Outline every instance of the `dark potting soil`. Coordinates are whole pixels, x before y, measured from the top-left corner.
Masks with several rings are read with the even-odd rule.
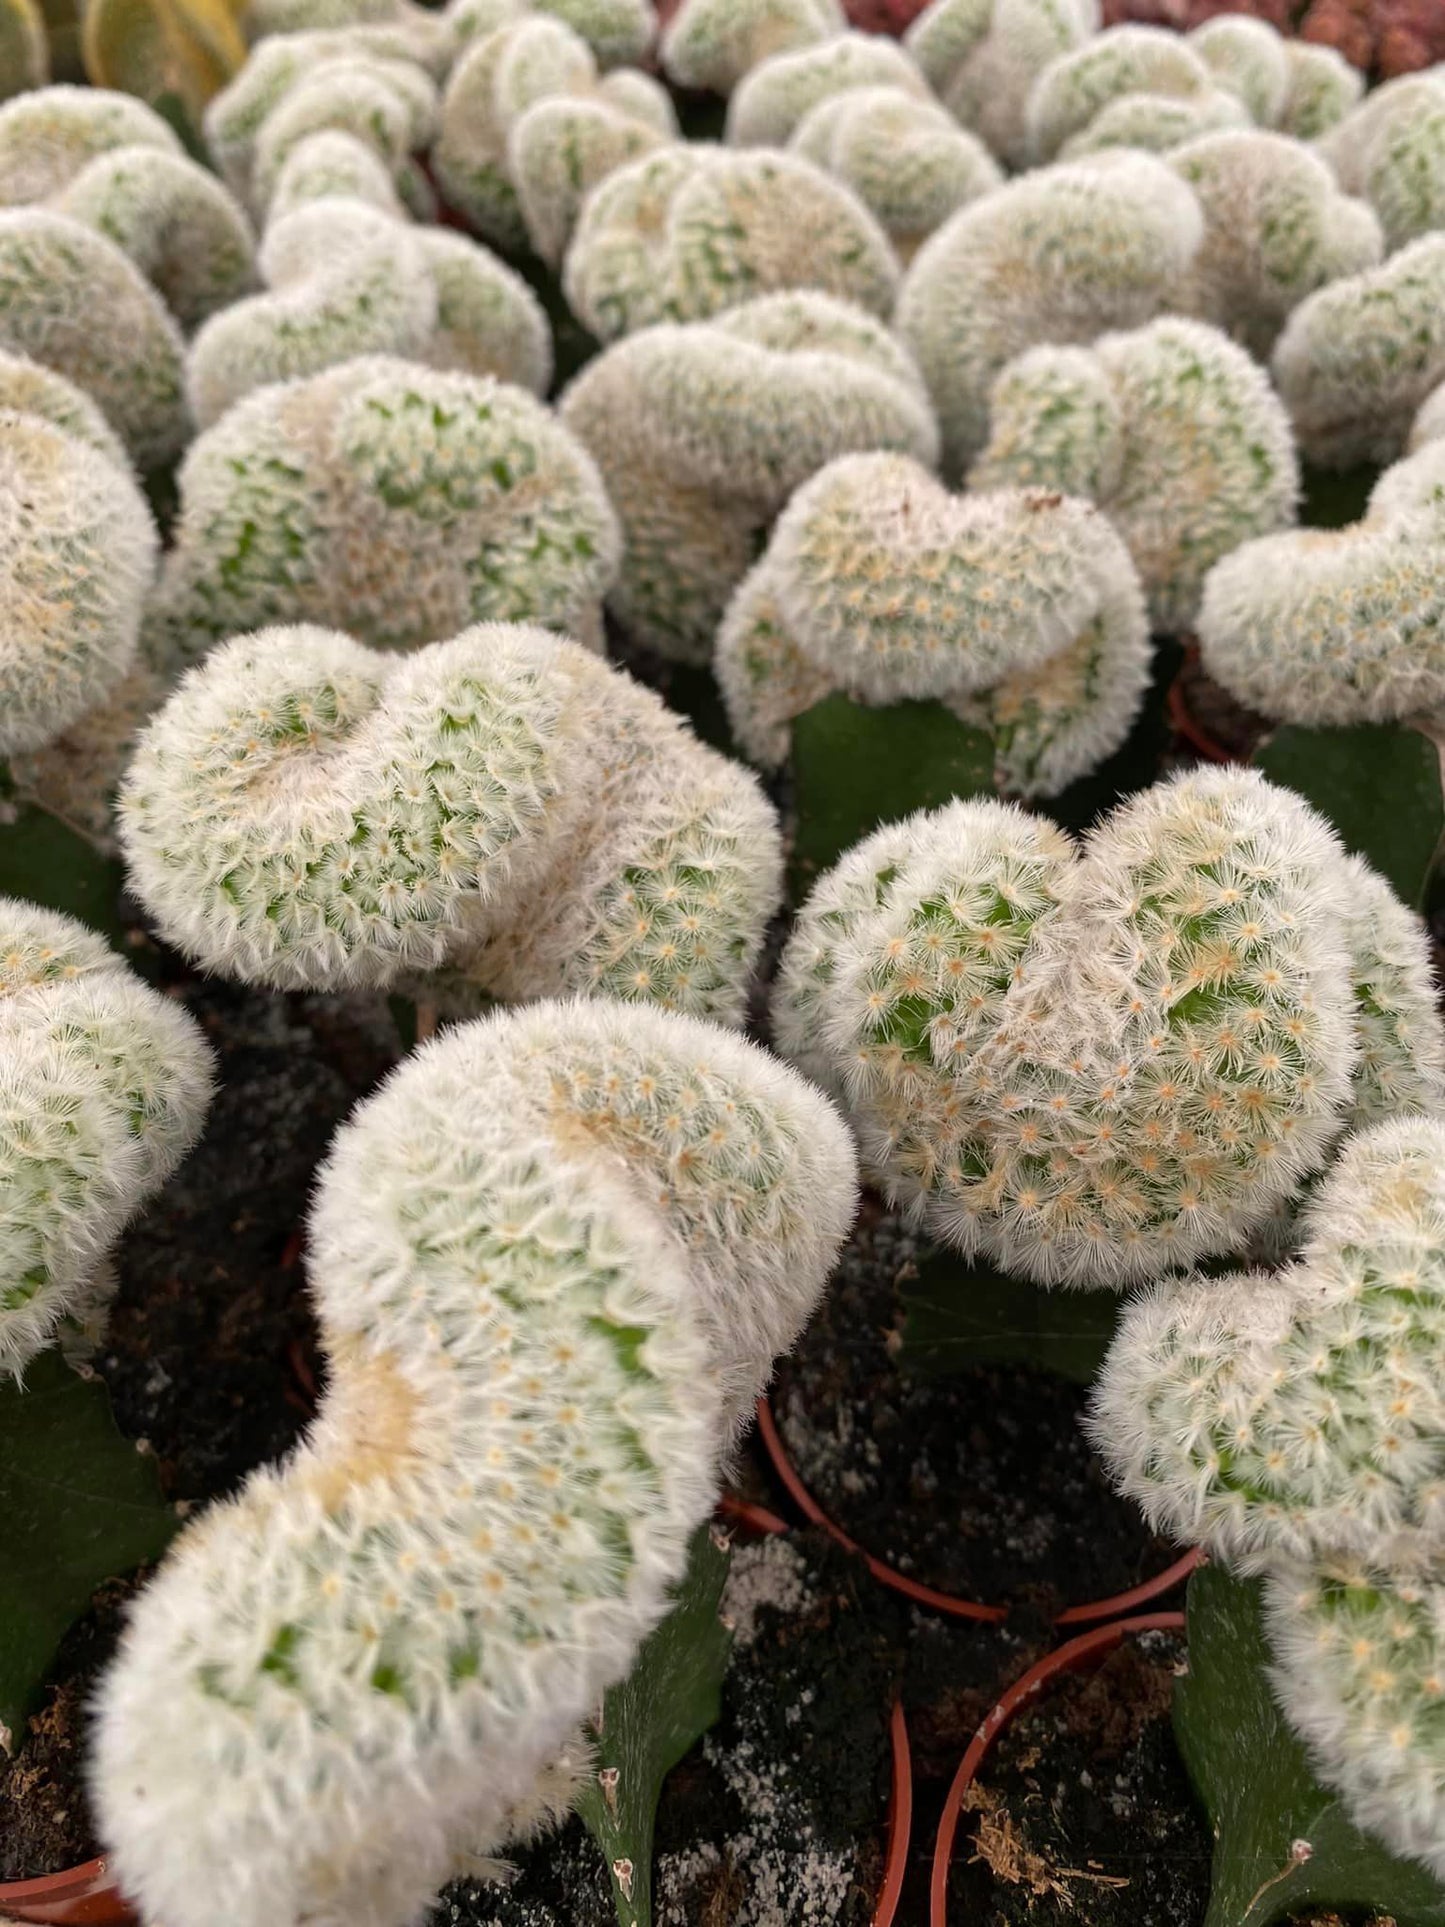
[[[1114,1494],[1080,1427],[1085,1391],[1050,1372],[1023,1365],[981,1364],[940,1377],[909,1370],[897,1285],[910,1274],[917,1243],[895,1215],[876,1211],[857,1227],[825,1299],[796,1350],[781,1366],[771,1403],[785,1446],[818,1504],[864,1548],[921,1582],[982,1602],[1010,1605],[1049,1618],[1064,1607],[1114,1595],[1162,1571],[1178,1553],[1148,1533],[1136,1509]]]
[[[1199,1927],[1207,1910],[1212,1839],[1173,1742],[1170,1709],[1175,1670],[1183,1661],[1183,1640],[1178,1634],[1152,1633],[1124,1642],[1096,1671],[1059,1680],[1006,1726],[964,1802],[950,1881],[950,1916],[975,1927],[1078,1927]]]
[[[1185,659],[1176,685],[1178,698],[1198,729],[1220,749],[1239,760],[1246,761],[1271,727],[1267,720],[1240,703],[1208,675],[1196,653],[1190,652]]]
[[[659,1808],[655,1844],[654,1924],[661,1927],[867,1927],[881,1882],[891,1775],[888,1723],[898,1683],[905,1613],[875,1588],[863,1567],[821,1534],[804,1533],[737,1546],[721,1608],[734,1630],[733,1656],[723,1685],[721,1718],[666,1780]],[[608,1876],[595,1847],[577,1822],[518,1858],[518,1877],[505,1891],[460,1882],[446,1891],[433,1917],[437,1927],[614,1927]]]

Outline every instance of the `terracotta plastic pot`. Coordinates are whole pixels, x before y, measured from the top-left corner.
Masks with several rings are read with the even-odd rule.
[[[107,1859],[97,1858],[63,1872],[32,1880],[0,1884],[0,1918],[50,1927],[137,1927],[137,1916],[109,1875]]]
[[[1167,701],[1170,724],[1198,754],[1207,760],[1222,764],[1237,763],[1240,759],[1217,742],[1197,721],[1190,710],[1185,692],[1185,675],[1199,664],[1198,645],[1191,643],[1186,646],[1184,660],[1179,673],[1169,687]]]
[[[823,1510],[804,1483],[784,1445],[766,1396],[758,1400],[757,1417],[759,1435],[777,1476],[803,1515],[846,1549],[862,1555],[871,1574],[883,1585],[912,1600],[955,1617],[995,1624],[1006,1621],[1009,1608],[972,1601],[920,1583],[861,1547]],[[1191,1549],[1150,1580],[1117,1595],[1072,1606],[1058,1615],[1054,1623],[1059,1626],[1082,1625],[1115,1618],[1165,1595],[1186,1579],[1202,1558],[1198,1549]]]
[[[978,1728],[949,1788],[936,1839],[931,1876],[929,1927],[948,1927],[948,1877],[964,1794],[973,1783],[998,1736],[1016,1713],[1046,1690],[1060,1676],[1096,1665],[1131,1634],[1154,1630],[1183,1631],[1186,1616],[1178,1611],[1132,1617],[1094,1628],[1054,1650],[1025,1672],[1001,1697]]]

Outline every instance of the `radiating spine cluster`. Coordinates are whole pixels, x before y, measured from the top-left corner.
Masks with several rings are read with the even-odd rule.
[[[715,1499],[718,1453],[815,1305],[855,1206],[847,1131],[818,1093],[755,1047],[698,1021],[614,1005],[554,1003],[455,1029],[410,1060],[342,1131],[323,1173],[311,1223],[309,1264],[331,1373],[313,1433],[282,1467],[264,1469],[189,1529],[136,1607],[101,1697],[94,1784],[102,1830],[125,1888],[172,1927],[204,1927],[221,1880],[235,1927],[304,1919],[322,1927],[387,1927],[418,1918],[460,1858],[503,1845],[561,1751],[667,1609],[694,1530]]]
[[[951,498],[921,465],[904,455],[862,454],[840,458],[803,485],[778,521],[765,555],[736,591],[720,631],[715,665],[737,741],[758,762],[775,766],[787,756],[793,718],[835,690],[872,705],[935,698],[995,736],[1000,784],[1023,794],[1052,794],[1117,748],[1131,727],[1149,677],[1150,652],[1143,600],[1127,550],[1109,523],[1079,500],[1021,490]]]
[[[651,328],[613,346],[586,369],[561,399],[561,419],[595,455],[624,531],[623,562],[608,601],[633,636],[676,660],[706,662],[730,594],[756,558],[760,539],[793,490],[827,462],[854,449],[893,449],[932,463],[938,440],[926,396],[909,356],[880,321],[823,295],[801,291],[752,301],[709,322]]]
[[[0,1083],[6,1127],[0,1142],[0,1376],[15,1375],[48,1343],[87,1328],[92,1337],[115,1281],[105,1265],[107,1249],[143,1202],[159,1189],[199,1135],[210,1093],[210,1054],[195,1023],[176,1005],[141,983],[100,938],[73,919],[11,898],[0,898]]]
[[[1298,797],[1245,770],[1191,773],[1132,798],[1095,830],[1080,853],[1050,824],[994,802],[957,803],[880,831],[849,853],[812,892],[784,956],[773,1020],[783,1053],[845,1096],[869,1174],[945,1242],[1048,1284],[1120,1287],[1281,1232],[1280,1221],[1346,1129],[1372,1110],[1399,1113],[1440,1104],[1442,1047],[1421,929],[1377,876],[1344,853],[1331,831]]]
[[[428,990],[458,1004],[578,992],[642,1001],[739,1023],[762,936],[780,894],[780,848],[775,817],[750,774],[697,742],[657,697],[571,642],[535,628],[494,623],[404,658],[374,654],[335,630],[281,627],[226,642],[179,686],[142,735],[120,796],[119,825],[132,885],[169,941],[211,970],[279,988],[376,986],[440,972]]]

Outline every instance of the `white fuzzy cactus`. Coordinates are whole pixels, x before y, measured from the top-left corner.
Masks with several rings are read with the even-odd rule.
[[[522,276],[471,238],[439,229],[421,229],[418,236],[422,257],[436,292],[436,322],[424,355],[430,366],[477,375],[489,375],[544,396],[554,373],[551,329],[542,304]]]
[[[1396,250],[1420,236],[1445,227],[1445,71],[1435,69],[1425,73],[1402,76],[1379,88],[1326,135],[1320,146],[1347,192],[1364,196],[1377,212],[1390,250]]]
[[[1175,634],[1193,625],[1206,575],[1218,560],[1249,540],[1287,527],[1294,521],[1300,480],[1289,420],[1264,371],[1228,337],[1203,323],[1170,315],[1130,333],[1104,335],[1090,347],[1036,347],[1003,368],[990,394],[990,440],[969,475],[971,489],[1025,486],[1080,494],[1100,507],[1122,536],[1142,580],[1155,630]]]
[[[1126,1308],[1095,1396],[1090,1429],[1115,1479],[1159,1529],[1188,1539],[1240,1569],[1263,1573],[1272,1683],[1282,1709],[1355,1822],[1444,1875],[1445,1773],[1441,1720],[1445,1691],[1445,1396],[1438,1364],[1445,1332],[1445,1148],[1438,1039],[1425,1048],[1411,1008],[1430,1009],[1432,983],[1398,914],[1379,925],[1379,950],[1394,969],[1379,1014],[1391,1026],[1386,1058],[1403,1035],[1429,1084],[1391,1092],[1389,1108],[1427,1112],[1375,1125],[1350,1138],[1304,1217],[1305,1244],[1297,1260],[1275,1274],[1184,1279],[1160,1286]]]
[[[902,261],[910,261],[920,244],[959,208],[1000,186],[1003,176],[982,141],[958,125],[939,103],[921,100],[898,86],[858,87],[824,99],[805,116],[791,138],[790,148],[850,188],[877,219]]]
[[[1192,192],[1163,161],[1143,154],[1115,150],[1028,174],[962,209],[923,245],[906,275],[897,311],[897,327],[920,365],[938,413],[949,471],[961,474],[987,440],[989,389],[1003,366],[1027,348],[1045,342],[1086,342],[1110,329],[1138,326],[1169,305],[1171,291],[1188,269],[1203,234],[1203,219]]]
[[[706,663],[728,598],[755,559],[765,531],[795,488],[835,456],[861,449],[893,449],[932,463],[937,455],[937,433],[918,373],[892,334],[871,316],[813,292],[799,292],[752,301],[707,323],[659,326],[625,340],[598,357],[570,386],[559,405],[563,421],[595,455],[624,530],[624,558],[608,602],[632,637],[678,660]]]
[[[1049,62],[1030,89],[1025,113],[1030,154],[1037,163],[1053,160],[1071,137],[1083,132],[1107,104],[1132,93],[1187,99],[1211,93],[1216,83],[1211,69],[1186,39],[1173,32],[1151,26],[1128,24],[1109,29]]]
[[[1375,267],[1384,257],[1384,240],[1372,209],[1365,201],[1342,194],[1329,167],[1300,141],[1256,129],[1213,133],[1173,150],[1168,160],[1194,193],[1205,218],[1204,238],[1183,284],[1176,291],[1176,305],[1222,327],[1260,359],[1267,359],[1291,311],[1324,284]]]
[[[50,202],[57,211],[95,228],[123,250],[158,291],[183,329],[192,330],[212,313],[242,296],[255,285],[255,242],[244,213],[229,192],[204,167],[155,145],[135,145],[106,151],[89,162]]]
[[[1131,148],[1165,154],[1210,132],[1248,126],[1249,116],[1238,96],[1220,86],[1186,97],[1149,93],[1128,93],[1108,102],[1083,130],[1067,139],[1059,153],[1065,160],[1114,148]]]
[[[119,799],[119,831],[132,885],[168,941],[212,970],[280,988],[394,985],[409,974],[441,972],[440,988],[462,1003],[483,994],[518,999],[576,991],[629,998],[739,1023],[765,925],[779,901],[780,852],[775,817],[750,774],[697,742],[656,696],[570,641],[525,625],[486,624],[404,658],[369,651],[337,631],[294,626],[233,638],[184,679],[142,735]]]
[[[105,700],[135,658],[144,602],[154,574],[159,543],[145,499],[103,420],[81,392],[50,371],[0,352],[0,756],[38,749]]]
[[[885,233],[866,206],[845,186],[796,154],[679,143],[628,163],[595,188],[583,209],[562,270],[564,291],[574,312],[598,338],[609,340],[657,322],[703,320],[753,298],[792,288],[812,289],[856,304],[881,317],[890,316],[899,289],[899,263]]]
[[[844,32],[848,23],[838,0],[683,0],[661,40],[660,60],[667,77],[680,87],[728,94],[752,68],[772,56],[821,43]]]
[[[1423,401],[1412,423],[1407,444],[1407,454],[1417,454],[1426,444],[1445,437],[1445,381]]]
[[[1238,95],[1254,125],[1266,128],[1278,127],[1286,111],[1292,85],[1292,72],[1284,38],[1270,23],[1244,14],[1222,14],[1205,21],[1187,36],[1188,46],[1203,59],[1220,86]]]
[[[477,620],[533,620],[601,647],[601,600],[618,573],[618,524],[592,456],[547,408],[519,387],[372,356],[251,394],[194,442],[179,473],[181,512],[146,626],[147,647],[162,666],[193,660],[220,638],[273,623],[303,621],[342,626],[369,644],[401,649],[444,638]]]
[[[325,129],[309,136],[292,149],[278,174],[266,213],[272,224],[310,201],[335,197],[359,200],[401,219],[409,213],[396,188],[392,173],[373,149],[342,129]]]
[[[76,1326],[94,1326],[114,1281],[105,1264],[106,1251],[143,1202],[157,1191],[198,1137],[210,1094],[210,1055],[195,1024],[179,1007],[140,982],[103,940],[73,919],[12,898],[0,898],[0,1095],[6,1122],[0,1149],[0,1278],[0,1375],[19,1375],[38,1351]]]
[[[978,133],[998,156],[1013,168],[1025,166],[1030,157],[1025,107],[1034,82],[1050,61],[1083,45],[1099,29],[1098,0],[931,0],[908,29],[904,44],[946,106],[964,126]]]
[[[1445,707],[1445,441],[1427,439],[1416,452],[1381,475],[1362,522],[1338,531],[1304,530],[1249,542],[1219,564],[1207,579],[1198,628],[1202,657],[1209,674],[1247,705],[1272,718],[1314,727],[1399,720]]]
[[[1441,1739],[1441,1705],[1445,1692],[1445,1587],[1437,1573],[1433,1578],[1396,1573],[1365,1561],[1334,1557],[1305,1566],[1282,1561],[1265,1582],[1265,1600],[1274,1689],[1290,1722],[1305,1741],[1320,1777],[1341,1794],[1354,1821],[1381,1837],[1394,1852],[1420,1860],[1436,1876],[1445,1879],[1445,1759]]]
[[[23,207],[0,211],[0,350],[25,355],[52,368],[91,395],[140,467],[156,466],[176,456],[187,437],[188,423],[182,388],[182,337],[159,296],[125,253],[93,228],[47,209]]]
[[[18,206],[44,201],[65,187],[95,156],[114,149],[142,145],[179,157],[182,149],[176,134],[158,113],[130,95],[104,89],[67,85],[57,85],[26,92],[0,105],[0,206]]]
[[[1127,549],[1107,521],[1079,500],[1021,490],[952,498],[916,460],[900,455],[858,454],[830,463],[799,490],[779,520],[764,556],[735,593],[719,634],[715,666],[735,737],[753,760],[774,767],[788,755],[792,719],[835,690],[873,706],[914,699],[942,700],[964,720],[994,733],[1000,784],[1023,794],[1051,794],[1101,761],[1126,738],[1148,682],[1151,654],[1142,593]]]
[[[1121,1287],[1264,1238],[1276,1243],[1302,1185],[1324,1165],[1342,1131],[1363,1116],[1439,1103],[1442,1046],[1421,929],[1300,798],[1247,770],[1189,773],[1130,800],[1093,832],[1081,853],[1050,823],[998,802],[960,802],[881,829],[842,859],[808,898],[782,961],[773,1019],[782,1053],[842,1096],[860,1139],[864,1170],[936,1238],[1047,1285]]]
[[[1281,1556],[1304,1561],[1337,1553],[1420,1574],[1445,1557],[1445,1385],[1437,1368],[1445,1333],[1445,1127],[1432,1117],[1396,1118],[1351,1137],[1304,1215],[1301,1255],[1278,1273],[1185,1278],[1161,1285],[1128,1305],[1094,1396],[1091,1429],[1117,1486],[1140,1505],[1154,1529],[1253,1571]],[[1429,1012],[1433,986],[1412,920],[1397,908],[1377,935],[1398,976],[1386,1008],[1394,1013]],[[1404,1097],[1437,1112],[1445,1089],[1445,1064],[1437,1038],[1414,1031],[1416,1061],[1428,1053],[1429,1076]]]
[[[430,6],[413,4],[413,0],[245,0],[245,29],[252,42],[326,33],[339,38],[344,36],[352,47],[378,51],[417,62],[436,75],[444,73],[456,50],[456,37],[450,20]]]
[[[879,36],[848,32],[814,46],[772,56],[750,70],[729,99],[726,120],[726,140],[733,145],[785,147],[810,110],[821,102],[860,87],[888,86],[900,89],[921,101],[932,100],[931,90],[919,69],[896,42]]]
[[[648,76],[632,71],[599,75],[597,58],[581,35],[547,13],[522,13],[518,20],[476,40],[453,70],[442,102],[439,137],[432,157],[437,180],[447,198],[487,240],[514,250],[529,243],[551,264],[559,263],[587,193],[617,167],[677,138],[676,114],[664,89]]]
[[[332,1371],[313,1433],[282,1467],[263,1469],[186,1531],[135,1608],[102,1694],[92,1781],[103,1835],[124,1887],[169,1927],[210,1927],[219,1880],[232,1927],[412,1927],[462,1856],[503,1844],[546,1770],[661,1618],[716,1489],[718,1452],[813,1309],[852,1215],[855,1188],[848,1135],[826,1101],[755,1047],[698,1021],[618,1005],[549,1004],[452,1030],[406,1063],[337,1137],[313,1207],[308,1264]]]
[[[1294,310],[1276,345],[1271,364],[1275,383],[1290,412],[1301,453],[1306,459],[1331,469],[1393,461],[1403,450],[1415,411],[1445,374],[1445,234],[1431,234],[1409,244],[1378,267],[1343,278],[1316,291]]]
[[[1281,131],[1307,142],[1327,134],[1355,106],[1364,91],[1365,77],[1334,48],[1291,38],[1285,42],[1285,52],[1290,71],[1290,86],[1279,125]]]

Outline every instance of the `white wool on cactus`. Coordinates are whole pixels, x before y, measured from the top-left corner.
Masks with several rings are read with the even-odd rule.
[[[855,1208],[849,1136],[826,1099],[755,1046],[693,1019],[612,1004],[551,1003],[451,1030],[411,1058],[344,1128],[322,1173],[307,1257],[331,1373],[313,1432],[283,1466],[263,1469],[189,1528],[136,1606],[101,1695],[92,1787],[115,1874],[149,1915],[174,1927],[212,1927],[218,1884],[234,1927],[412,1927],[461,1860],[504,1845],[538,1806],[538,1783],[663,1614],[717,1486],[719,1455],[816,1303]]]

